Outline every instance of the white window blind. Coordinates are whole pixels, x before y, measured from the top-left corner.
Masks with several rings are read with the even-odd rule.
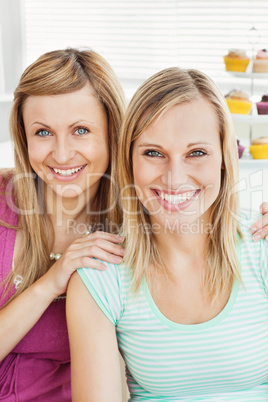
[[[248,85],[246,81],[232,77],[225,72],[222,56],[226,54],[230,48],[241,48],[247,51],[248,56],[252,57],[260,48],[268,48],[268,0],[255,1],[235,0],[194,0],[94,0],[48,0],[44,1],[22,0],[24,27],[25,67],[43,53],[50,50],[71,46],[78,47],[89,47],[97,51],[107,59],[121,80],[126,91],[160,69],[174,65],[186,68],[196,68],[208,74],[224,89],[238,84],[239,86]],[[254,47],[250,42],[249,33],[252,26],[256,28],[259,36]],[[268,87],[267,82],[259,82],[260,92],[263,92],[263,85]]]

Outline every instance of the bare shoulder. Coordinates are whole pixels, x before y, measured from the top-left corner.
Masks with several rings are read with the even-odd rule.
[[[76,270],[72,275],[69,282],[67,290],[67,298],[66,303],[67,317],[70,313],[72,315],[74,311],[78,308],[85,313],[92,311],[92,304],[95,308],[95,302]]]
[[[77,271],[75,271],[70,278],[67,290],[67,302],[69,298],[70,299],[73,299],[72,300],[77,298],[79,299],[84,298],[82,299],[89,298],[89,293],[84,284]]]

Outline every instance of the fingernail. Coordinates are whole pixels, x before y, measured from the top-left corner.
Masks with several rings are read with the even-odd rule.
[[[120,263],[122,261],[122,257],[116,256],[114,257],[114,261]]]
[[[101,268],[101,270],[105,271],[109,268],[105,265],[102,265]]]
[[[122,249],[120,250],[123,255],[125,253],[125,249],[124,248],[120,248]]]
[[[254,234],[257,230],[257,228],[254,227],[250,228],[251,235],[252,234]]]
[[[261,239],[261,237],[258,233],[257,235],[253,236],[253,238],[255,242]]]
[[[124,237],[119,235],[115,236],[118,238],[116,239],[123,240],[124,238]]]

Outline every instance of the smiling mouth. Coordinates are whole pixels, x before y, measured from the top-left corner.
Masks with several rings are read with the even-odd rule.
[[[159,197],[163,200],[164,200],[173,205],[176,205],[181,204],[189,200],[193,197],[198,193],[201,191],[199,190],[195,190],[182,193],[178,194],[169,194],[164,192],[158,191],[160,190],[155,190],[155,191]]]
[[[59,169],[51,167],[49,168],[52,170],[57,174],[61,175],[62,176],[71,176],[76,173],[78,172],[86,166],[87,165],[83,165],[81,166],[76,168],[68,169]]]

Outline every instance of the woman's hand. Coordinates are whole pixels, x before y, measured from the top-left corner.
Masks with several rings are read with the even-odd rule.
[[[105,260],[103,261],[118,264],[122,261],[124,250],[120,244],[124,239],[120,236],[98,231],[74,241],[63,254],[51,267],[48,271],[39,281],[45,284],[47,291],[51,292],[52,299],[66,292],[68,283],[71,276],[76,269],[83,267],[92,268],[100,270],[106,270],[106,266],[96,259]]]
[[[265,202],[260,205],[260,211],[263,215],[264,216],[257,221],[251,226],[250,230],[253,235],[253,237],[254,241],[258,241],[264,238],[268,241],[268,202]]]

